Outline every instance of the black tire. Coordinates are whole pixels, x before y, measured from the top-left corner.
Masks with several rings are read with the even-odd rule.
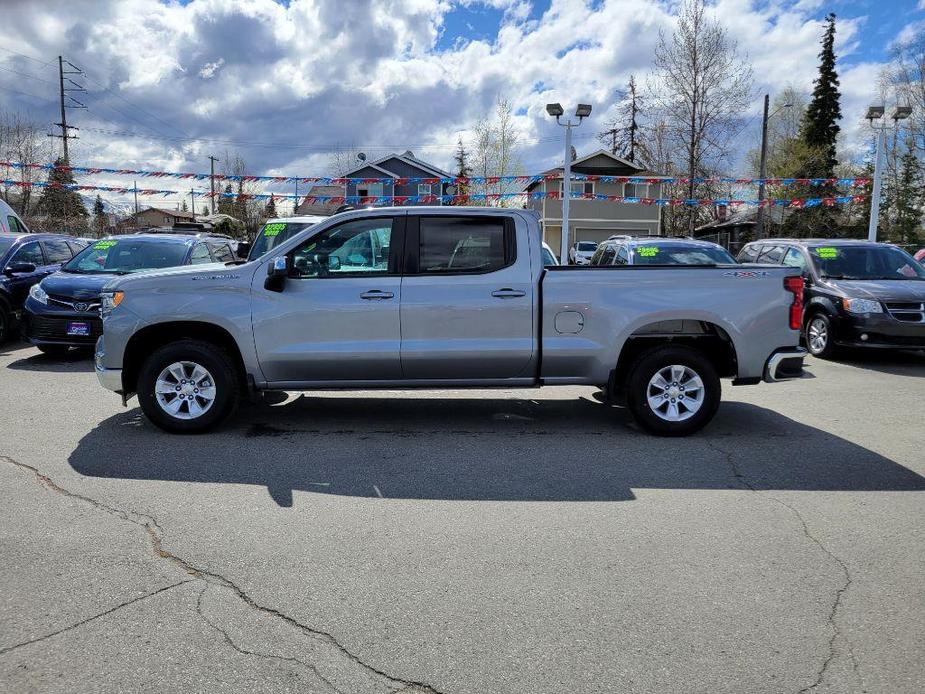
[[[640,426],[648,432],[660,436],[678,437],[691,435],[701,429],[712,420],[719,406],[721,395],[721,385],[715,369],[709,360],[699,351],[690,347],[678,345],[669,345],[654,348],[640,355],[630,368],[626,389],[627,406]],[[661,391],[655,386],[650,394],[650,382],[660,372],[673,366],[687,367],[681,381],[668,383],[671,389]],[[665,398],[665,411],[654,411],[648,398],[654,393],[662,392],[666,394],[679,390],[677,400]],[[685,393],[698,392],[699,388],[689,385],[692,379],[687,377],[690,371],[699,378],[702,385],[702,394],[689,401],[698,403],[696,410],[684,403]],[[672,405],[676,417],[682,417],[675,421],[669,421]]]
[[[183,340],[160,347],[146,359],[141,368],[136,388],[141,408],[147,418],[160,428],[171,433],[183,434],[202,433],[214,428],[233,413],[239,401],[240,385],[234,364],[225,351],[213,344],[195,340]],[[179,362],[199,365],[207,371],[213,381],[214,397],[210,405],[203,413],[191,418],[180,418],[185,415],[190,416],[191,405],[180,403],[178,417],[171,414],[160,404],[155,389],[158,378],[167,367]],[[206,401],[190,393],[199,407]],[[208,387],[207,380],[196,384],[202,387]],[[187,367],[187,376],[193,370]]]
[[[804,339],[807,350],[814,356],[824,359],[831,359],[836,355],[837,351],[835,330],[831,320],[825,312],[816,312],[809,316],[804,327]],[[824,337],[824,344],[820,347],[820,337]]]
[[[36,345],[37,349],[44,354],[50,357],[61,358],[65,356],[70,352],[70,345],[50,344],[42,344],[40,345]]]
[[[0,301],[0,344],[4,343],[11,337],[12,325],[11,317],[9,313]]]

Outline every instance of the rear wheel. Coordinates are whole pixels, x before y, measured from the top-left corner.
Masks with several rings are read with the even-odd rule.
[[[687,436],[698,431],[711,421],[718,408],[721,396],[721,386],[715,368],[702,353],[689,347],[671,345],[656,348],[641,355],[631,367],[626,390],[627,404],[638,423],[648,432],[662,436]]]
[[[819,312],[811,316],[805,325],[805,343],[810,353],[815,356],[826,359],[833,357],[836,350],[834,328],[827,314]]]
[[[10,315],[0,301],[0,344],[4,343],[10,337],[11,325],[11,319]]]
[[[44,354],[51,357],[63,357],[69,353],[70,349],[70,345],[50,344],[44,344],[40,345],[36,345],[37,349]]]
[[[239,395],[239,385],[234,365],[226,353],[215,345],[195,340],[185,340],[159,348],[142,365],[137,386],[138,397],[143,412],[156,426],[173,433],[200,433],[213,428],[230,415],[236,407]]]

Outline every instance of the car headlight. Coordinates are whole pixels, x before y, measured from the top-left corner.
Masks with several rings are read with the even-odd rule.
[[[858,314],[877,313],[882,313],[883,309],[879,301],[859,298],[844,298],[842,301],[844,310],[850,313]]]
[[[108,291],[101,293],[101,304],[100,311],[102,316],[105,316],[112,312],[122,301],[124,297],[124,291]]]
[[[48,296],[44,289],[41,288],[40,284],[34,284],[30,289],[29,293],[29,297],[40,303],[47,305],[48,301]]]

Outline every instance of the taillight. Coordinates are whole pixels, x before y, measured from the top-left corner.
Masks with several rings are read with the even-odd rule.
[[[789,315],[789,327],[794,330],[800,330],[802,326],[803,300],[804,282],[803,276],[797,276],[793,277],[785,277],[783,281],[785,289],[789,291],[793,294],[793,301],[790,306]]]

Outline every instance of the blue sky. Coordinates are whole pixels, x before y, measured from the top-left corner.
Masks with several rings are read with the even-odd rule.
[[[632,74],[645,84],[659,30],[672,31],[677,3],[652,0],[291,0],[285,4],[264,0],[98,0],[91,3],[33,0],[6,2],[0,30],[0,108],[25,114],[45,126],[57,119],[55,60],[60,53],[86,70],[86,111],[73,112],[73,121],[82,128],[75,155],[86,165],[201,171],[208,167],[208,154],[240,153],[254,174],[329,174],[335,151],[363,149],[372,157],[405,149],[448,169],[458,138],[471,143],[474,126],[501,96],[514,106],[523,170],[532,174],[561,161],[561,132],[544,113],[545,102],[592,103],[595,111],[574,139],[580,154],[597,149],[596,135],[616,106],[614,96]],[[862,150],[867,137],[861,117],[865,105],[876,99],[876,82],[895,40],[925,30],[925,0],[788,0],[711,0],[711,11],[750,57],[756,79],[735,153],[728,164],[730,174],[743,174],[744,153],[755,145],[762,93],[776,94],[789,85],[808,94],[816,71],[822,19],[829,10],[837,12],[845,150]]]

